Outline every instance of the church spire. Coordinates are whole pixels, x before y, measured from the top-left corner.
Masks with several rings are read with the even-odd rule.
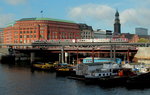
[[[117,9],[115,14],[116,18],[118,16],[119,18],[119,13]]]
[[[119,17],[119,13],[118,10],[116,10],[115,17],[114,30],[114,34],[116,35],[121,33],[121,26]]]

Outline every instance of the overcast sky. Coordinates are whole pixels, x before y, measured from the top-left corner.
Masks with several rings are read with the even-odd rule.
[[[0,27],[6,27],[6,25],[16,20],[18,20],[22,18],[41,17],[42,17],[41,11],[43,11],[43,17],[54,18],[59,19],[70,20],[74,21],[78,23],[85,23],[91,26],[95,29],[112,30],[113,32],[114,16],[117,8],[118,12],[119,10],[122,28],[122,32],[125,33],[135,33],[135,28],[137,27],[141,27],[148,28],[150,31],[149,25],[150,27],[150,0],[0,0]]]

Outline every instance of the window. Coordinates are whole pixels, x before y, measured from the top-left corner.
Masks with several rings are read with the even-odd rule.
[[[42,35],[40,35],[40,38],[44,38],[44,36]]]
[[[50,39],[50,35],[48,35],[48,39]]]
[[[25,43],[28,41],[24,40],[24,44]]]
[[[40,31],[40,33],[44,33],[44,31]]]
[[[20,40],[20,43],[22,43],[22,40]]]

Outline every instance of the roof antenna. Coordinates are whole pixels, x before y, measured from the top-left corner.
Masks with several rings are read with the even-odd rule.
[[[41,15],[41,18],[43,18],[43,10],[40,11]]]

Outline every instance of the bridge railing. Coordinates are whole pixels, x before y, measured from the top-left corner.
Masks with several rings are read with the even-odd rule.
[[[150,43],[70,43],[66,44],[62,43],[52,43],[54,44],[50,43],[44,43],[40,44],[36,43],[38,44],[0,44],[0,46],[4,47],[8,47],[12,46],[14,48],[43,48],[52,47],[56,47],[69,46],[67,47],[71,46],[74,47],[72,46],[77,47],[77,46],[80,47],[89,47],[104,46],[109,46],[113,45],[118,46],[128,46],[143,47],[149,47],[150,45]]]

